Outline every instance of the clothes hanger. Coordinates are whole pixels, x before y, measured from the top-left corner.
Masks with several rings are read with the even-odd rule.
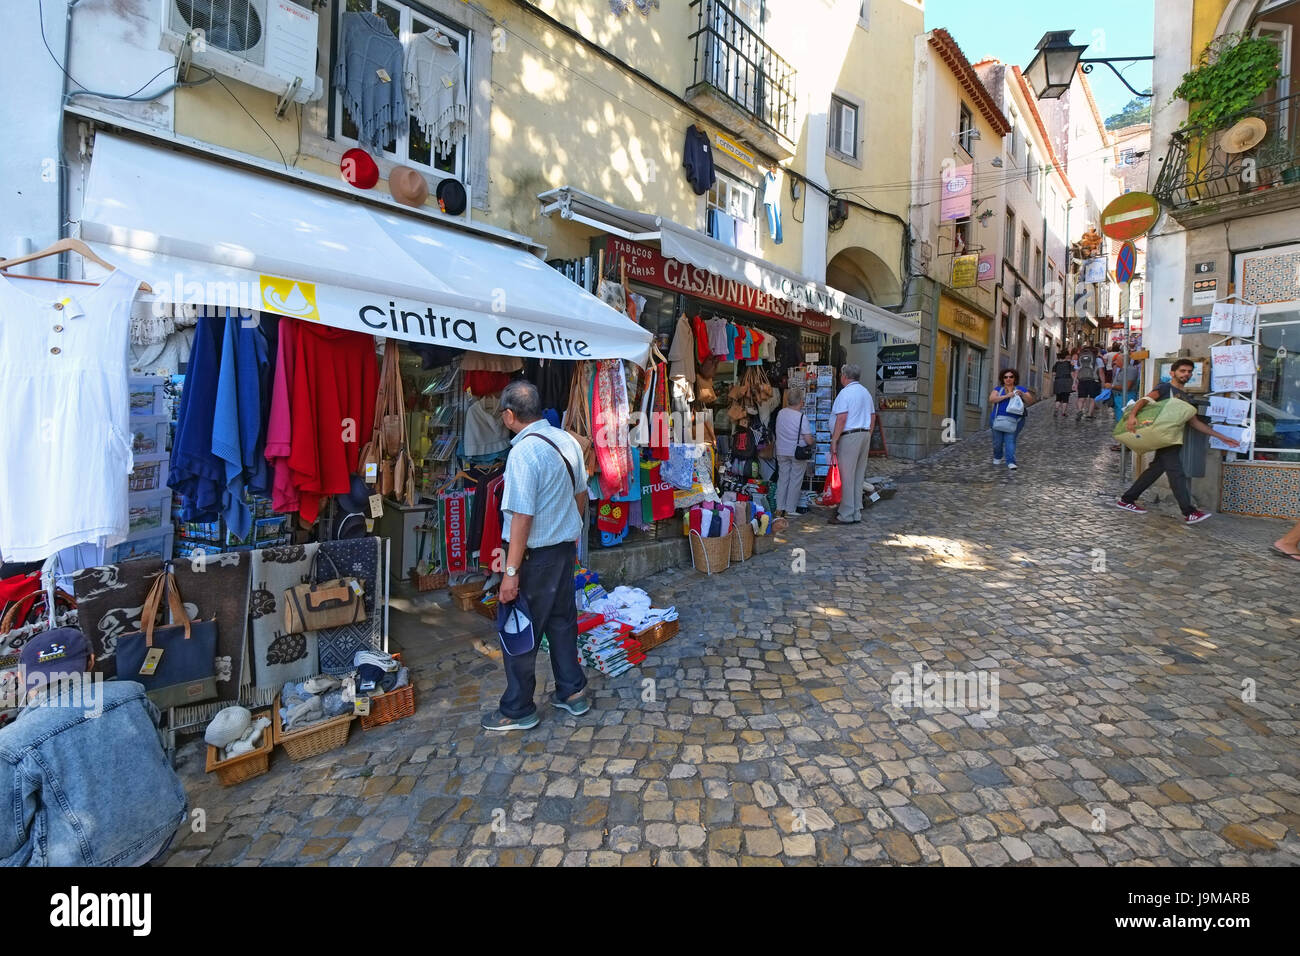
[[[111,271],[117,271],[117,268],[99,256],[82,240],[74,238],[63,238],[43,250],[14,258],[0,260],[0,272],[4,272],[15,266],[65,252],[74,252],[86,259]],[[29,279],[67,284],[80,284],[96,286],[100,283],[81,280],[67,280],[36,276],[16,275],[7,278]],[[153,293],[152,287],[141,281],[138,291],[146,293]]]
[[[462,480],[469,481],[475,480],[463,470],[460,470],[446,482],[435,490],[434,494],[440,494],[457,482]]]

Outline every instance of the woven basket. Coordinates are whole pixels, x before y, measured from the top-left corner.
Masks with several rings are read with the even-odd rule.
[[[414,715],[415,711],[414,690],[414,682],[412,678],[406,686],[390,692],[370,697],[370,714],[360,715],[359,719],[362,729],[366,730]],[[394,653],[392,657],[400,663],[401,653]]]
[[[641,646],[641,651],[647,651],[667,642],[679,633],[679,623],[676,619],[672,621],[664,621],[638,632],[634,632],[632,636]]]
[[[448,576],[446,572],[437,572],[420,575],[413,570],[411,574],[411,582],[417,591],[425,592],[446,587],[448,582]]]
[[[280,709],[280,698],[277,694],[273,706],[274,743],[283,747],[290,760],[299,761],[339,748],[346,743],[353,714],[347,714],[311,725],[301,730],[285,732],[281,726]]]
[[[263,730],[261,744],[251,752],[227,759],[220,759],[220,749],[208,744],[205,771],[209,773],[216,773],[218,781],[222,786],[232,786],[268,772],[270,755],[274,745],[272,728],[268,727]],[[268,716],[264,713],[254,714],[254,720],[261,716]]]
[[[776,547],[776,541],[775,534],[754,536],[753,547],[754,554],[762,554],[772,552]]]
[[[729,568],[732,548],[732,535],[704,538],[696,531],[692,530],[689,535],[693,564],[696,570],[709,575],[722,573]]]

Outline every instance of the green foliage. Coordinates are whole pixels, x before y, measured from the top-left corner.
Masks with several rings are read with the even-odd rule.
[[[1226,127],[1253,104],[1281,75],[1279,49],[1267,39],[1236,33],[1221,36],[1208,45],[1199,59],[1197,67],[1186,74],[1173,95],[1188,102],[1192,107],[1183,127],[1203,127],[1210,131]]]
[[[1151,122],[1151,99],[1147,97],[1137,97],[1130,101],[1123,110],[1106,119],[1105,123],[1106,129],[1112,131],[1126,127]]]

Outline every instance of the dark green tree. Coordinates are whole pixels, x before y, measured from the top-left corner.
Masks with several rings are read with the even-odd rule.
[[[1111,131],[1125,127],[1150,122],[1151,116],[1151,98],[1133,98],[1120,112],[1106,119],[1105,124],[1106,128]]]

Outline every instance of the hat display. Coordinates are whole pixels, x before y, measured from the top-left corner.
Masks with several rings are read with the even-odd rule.
[[[443,212],[448,215],[459,216],[465,211],[467,204],[466,192],[463,186],[458,180],[447,178],[440,181],[436,190],[436,197]]]
[[[1261,119],[1257,117],[1249,117],[1240,121],[1224,133],[1221,139],[1221,148],[1226,152],[1232,154],[1248,151],[1261,143],[1268,131],[1267,124]]]
[[[20,655],[20,664],[27,685],[31,686],[31,676],[39,673],[48,684],[55,675],[85,672],[90,652],[89,644],[81,631],[72,627],[61,627],[48,630],[36,636],[23,646]]]
[[[376,185],[379,179],[379,169],[374,159],[365,150],[358,148],[351,148],[344,152],[340,160],[340,169],[343,179],[351,185],[360,189],[371,189]]]
[[[429,196],[429,188],[424,176],[416,170],[408,166],[397,166],[389,174],[389,190],[394,200],[402,204],[418,208],[424,205]]]

